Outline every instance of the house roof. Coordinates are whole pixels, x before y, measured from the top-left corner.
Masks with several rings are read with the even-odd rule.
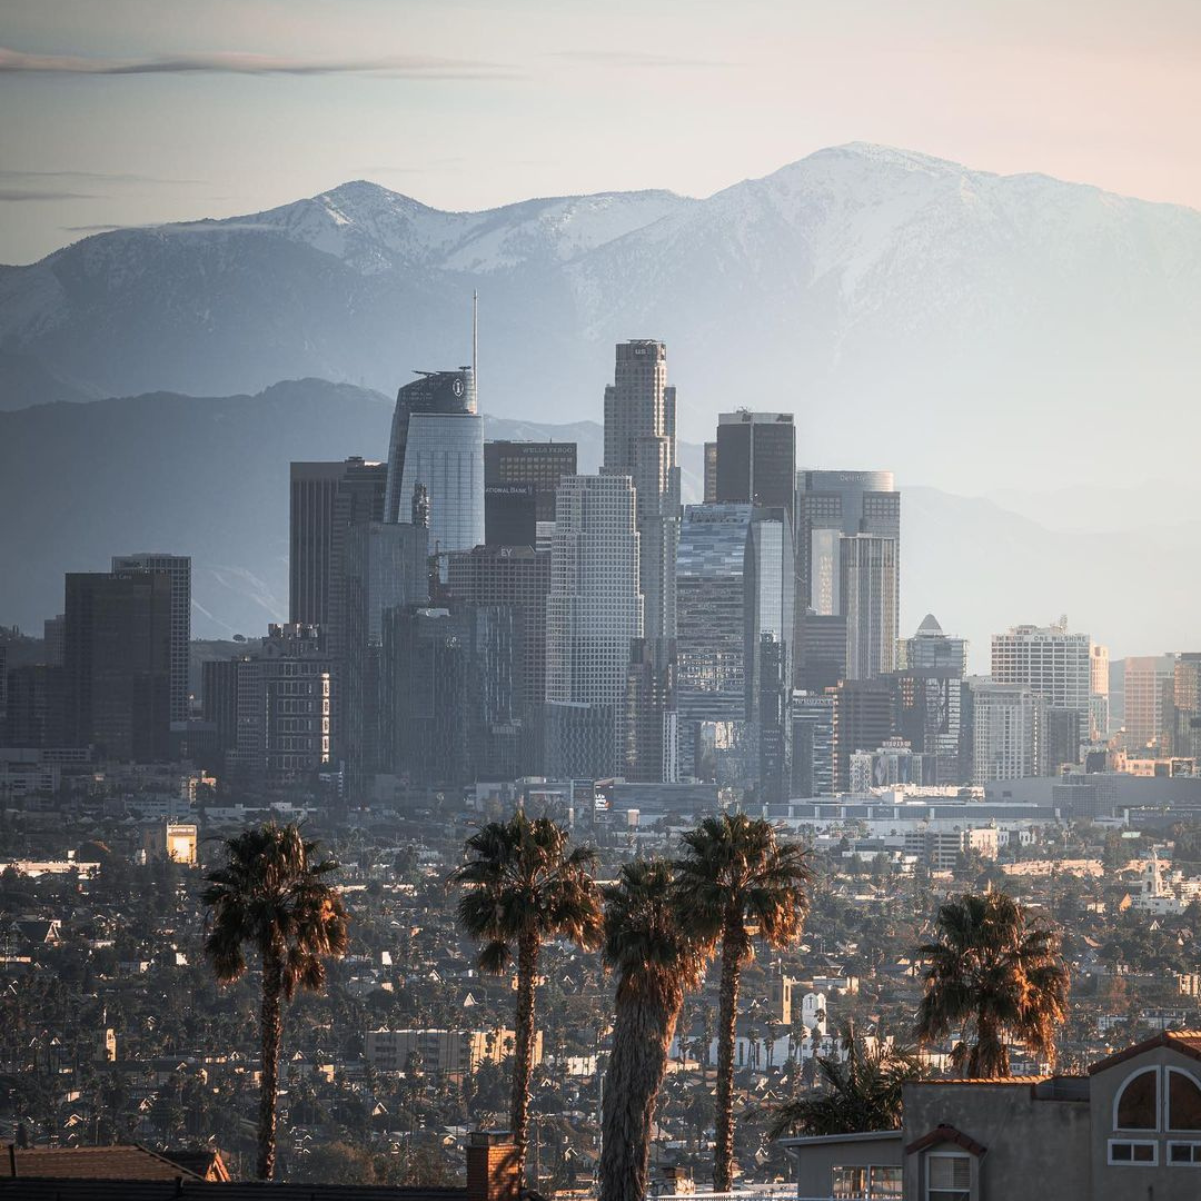
[[[859,1132],[824,1135],[794,1136],[777,1139],[778,1145],[785,1147],[799,1147],[819,1145],[829,1145],[858,1142],[900,1140],[903,1134],[901,1129]]]
[[[182,1152],[176,1160],[137,1144],[70,1148],[16,1148],[6,1164],[0,1157],[0,1178],[8,1176],[15,1161],[17,1178],[112,1180],[205,1180],[212,1163],[213,1153],[194,1155]]]
[[[1162,1047],[1168,1047],[1197,1060],[1201,1060],[1201,1031],[1163,1031],[1157,1035],[1107,1057],[1091,1065],[1088,1070],[1090,1076],[1154,1049]]]
[[[986,1147],[950,1125],[942,1124],[905,1146],[905,1154],[911,1154],[925,1150],[931,1147],[948,1143],[952,1143],[978,1157],[986,1153]]]

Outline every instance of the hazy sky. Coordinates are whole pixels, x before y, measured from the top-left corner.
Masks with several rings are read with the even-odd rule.
[[[28,262],[96,228],[256,211],[363,176],[444,208],[478,208],[537,195],[660,186],[697,196],[777,168],[824,146],[855,140],[888,143],[1002,172],[1039,171],[1139,196],[1201,207],[1201,0],[649,0],[88,0],[0,0],[0,262]]]

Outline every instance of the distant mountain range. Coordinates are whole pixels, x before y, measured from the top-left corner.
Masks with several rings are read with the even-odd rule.
[[[58,403],[0,414],[0,538],[5,568],[0,574],[0,623],[38,633],[42,618],[61,611],[66,570],[107,570],[111,554],[160,549],[194,556],[195,636],[259,635],[268,621],[287,618],[288,464],[293,459],[384,456],[393,401],[377,392],[312,379],[280,383],[254,396],[198,398],[162,393],[83,404]],[[1116,655],[1196,647],[1195,597],[1201,584],[1201,524],[1185,515],[1138,536],[1060,531],[987,500],[965,498],[928,487],[903,487],[902,630],[912,631],[927,611],[934,611],[946,629],[971,638],[977,670],[987,669],[988,635],[1017,621],[1045,622],[1067,611],[1074,627],[1113,642]],[[601,456],[601,426],[592,420],[562,425],[492,420],[488,436],[571,439],[580,445],[580,470],[595,470]],[[700,446],[681,444],[686,500],[699,498]]]
[[[0,267],[0,408],[162,391],[201,395],[252,394],[281,380],[309,375],[391,392],[415,369],[457,365],[468,358],[470,295],[481,292],[480,382],[483,410],[498,417],[544,422],[590,416],[612,374],[613,342],[635,336],[665,337],[679,397],[680,435],[698,443],[710,433],[717,413],[741,406],[797,412],[802,460],[823,465],[894,467],[906,479],[962,490],[1109,482],[1149,472],[1166,445],[1194,445],[1201,434],[1201,214],[1032,175],[1001,177],[909,152],[858,144],[820,151],[763,179],[744,181],[701,201],[655,191],[530,200],[481,213],[444,213],[373,184],[358,181],[270,211],[243,217],[97,234],[27,267]]]

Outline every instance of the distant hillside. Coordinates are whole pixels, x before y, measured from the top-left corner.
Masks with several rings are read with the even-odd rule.
[[[287,617],[288,462],[295,459],[385,456],[393,400],[376,392],[312,379],[278,384],[255,396],[197,398],[162,393],[84,404],[57,404],[0,414],[0,541],[6,560],[0,576],[0,622],[40,634],[42,619],[62,609],[64,571],[108,569],[111,554],[158,548],[194,556],[196,637],[258,636],[267,622]],[[977,670],[987,669],[988,635],[1018,621],[1044,622],[1067,612],[1074,627],[1112,644],[1115,655],[1198,647],[1194,599],[1201,585],[1201,523],[1183,520],[1120,536],[1101,530],[1084,533],[1060,531],[994,503],[910,485],[903,479],[902,632],[911,632],[928,610],[948,629],[971,638]],[[577,440],[582,471],[595,471],[601,457],[601,426],[593,421],[556,425],[489,420],[488,436]],[[681,444],[687,500],[699,499],[700,447]]]

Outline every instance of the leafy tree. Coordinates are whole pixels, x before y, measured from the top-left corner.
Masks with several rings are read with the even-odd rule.
[[[1006,1077],[1010,1071],[1008,1042],[1019,1040],[1047,1059],[1054,1060],[1056,1031],[1066,1018],[1069,978],[1061,957],[1059,935],[1030,917],[1028,910],[1005,893],[966,894],[939,907],[936,923],[936,941],[919,947],[918,953],[927,963],[924,994],[919,1010],[916,1035],[923,1044],[941,1040],[958,1030],[951,1060],[960,1074],[971,1077]]]
[[[769,1131],[770,1137],[777,1138],[785,1134],[826,1135],[897,1129],[901,1125],[903,1084],[907,1081],[921,1077],[923,1069],[915,1053],[880,1042],[870,1049],[851,1021],[844,1026],[840,1040],[847,1059],[820,1057],[816,1060],[824,1089],[815,1097],[802,1097],[783,1103],[775,1108]]]
[[[755,936],[761,937],[770,947],[784,948],[799,938],[809,906],[808,887],[812,878],[805,851],[799,844],[778,840],[773,826],[765,820],[753,820],[743,814],[706,817],[698,827],[684,835],[685,854],[676,862],[682,922],[699,937],[719,946],[721,968],[714,1180],[714,1191],[728,1192],[732,1190],[734,1159],[733,1089],[735,1028],[741,972],[753,956]]]
[[[686,991],[699,985],[706,959],[705,948],[681,923],[671,867],[666,861],[639,861],[623,866],[617,884],[606,890],[604,960],[617,977],[613,1048],[606,1075],[603,1108],[603,1137],[600,1164],[600,1201],[642,1201],[646,1197],[651,1128],[666,1069],[668,1053]]]
[[[591,874],[596,854],[588,847],[569,848],[567,831],[549,818],[530,819],[519,810],[508,822],[490,822],[466,841],[467,862],[450,877],[463,889],[458,908],[459,921],[469,936],[483,944],[477,957],[481,972],[499,974],[515,959],[518,989],[510,1122],[516,1147],[520,1177],[524,1178],[529,1130],[529,1095],[535,1015],[535,988],[541,947],[547,941],[564,937],[582,947],[596,947],[602,932],[600,893]]]
[[[208,874],[202,899],[210,911],[205,951],[219,982],[229,983],[240,979],[247,970],[246,945],[259,955],[262,971],[260,1019],[261,1063],[257,1174],[262,1179],[272,1178],[276,1155],[276,1115],[279,1053],[282,1035],[282,1001],[291,1001],[298,988],[319,992],[325,982],[325,959],[342,957],[348,945],[348,915],[339,892],[326,880],[338,864],[317,857],[318,843],[305,841],[296,825],[267,824],[247,830],[225,842],[226,864]]]

